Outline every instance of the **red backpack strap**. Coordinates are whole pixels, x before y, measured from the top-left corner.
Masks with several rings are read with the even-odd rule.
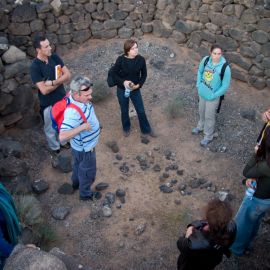
[[[80,115],[84,122],[87,123],[87,120],[83,112],[80,107],[79,107],[76,105],[72,103],[70,103],[66,106],[74,109],[80,114]]]

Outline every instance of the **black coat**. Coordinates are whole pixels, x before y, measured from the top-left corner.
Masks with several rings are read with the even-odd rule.
[[[187,238],[184,236],[180,237],[177,242],[177,246],[181,253],[178,258],[177,267],[178,270],[211,270],[222,261],[223,254],[229,257],[230,253],[229,248],[233,242],[235,238],[237,229],[234,221],[232,221],[228,224],[223,233],[227,236],[228,240],[228,245],[224,246],[217,245],[207,232],[203,231],[203,227],[207,225],[207,221],[197,220],[187,226],[194,226],[193,233]]]

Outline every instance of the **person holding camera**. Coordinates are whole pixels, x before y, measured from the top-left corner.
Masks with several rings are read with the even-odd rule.
[[[255,152],[243,170],[243,174],[246,178],[242,181],[248,190],[254,189],[252,196],[247,192],[237,213],[235,219],[238,229],[236,239],[231,248],[232,253],[237,256],[241,256],[250,253],[253,249],[254,239],[259,229],[262,219],[267,212],[270,211],[270,121],[269,109],[262,116],[263,120],[267,122],[262,130],[255,147]]]
[[[124,44],[124,54],[118,57],[114,66],[114,78],[117,84],[117,96],[121,111],[121,118],[123,131],[123,135],[126,137],[129,136],[130,132],[131,125],[129,115],[129,100],[130,98],[137,113],[140,126],[141,133],[144,135],[149,135],[155,137],[146,115],[142,98],[140,89],[143,85],[145,81],[147,76],[147,72],[146,63],[144,57],[138,54],[138,43],[132,39],[128,39]]]
[[[222,260],[224,253],[228,258],[230,254],[229,248],[235,239],[235,235],[237,230],[235,222],[232,219],[232,208],[228,202],[221,201],[218,199],[213,199],[206,204],[205,215],[205,220],[197,220],[188,225],[185,235],[180,237],[177,242],[177,246],[181,254],[179,255],[177,265],[177,270],[192,270],[196,269],[211,270],[215,268]]]

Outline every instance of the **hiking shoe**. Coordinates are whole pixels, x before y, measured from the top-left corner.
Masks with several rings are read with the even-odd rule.
[[[197,128],[193,128],[192,131],[193,136],[194,135],[197,135],[201,133],[203,131],[201,130],[196,127]]]
[[[84,197],[80,196],[80,200],[85,201],[89,201],[90,199],[92,202],[95,198],[95,200],[99,200],[102,196],[103,195],[99,192],[94,192],[89,196]]]
[[[207,146],[212,140],[204,139],[200,141],[200,145],[203,147]]]
[[[128,137],[130,134],[130,130],[126,131],[123,131],[123,133],[124,137]]]

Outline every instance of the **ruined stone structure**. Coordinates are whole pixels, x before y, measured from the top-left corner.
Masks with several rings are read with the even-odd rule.
[[[7,127],[16,123],[23,128],[35,123],[35,109],[36,105],[28,73],[29,63],[29,56],[34,56],[31,40],[32,36],[38,33],[46,33],[50,41],[55,44],[58,49],[72,49],[92,38],[97,38],[101,39],[139,37],[149,32],[158,37],[173,38],[178,44],[184,44],[203,55],[208,54],[210,45],[215,42],[220,43],[224,48],[226,57],[231,65],[233,78],[243,81],[259,89],[270,87],[270,7],[262,0],[225,0],[221,1],[209,0],[31,0],[1,0],[0,7],[0,88],[0,134]],[[16,97],[20,92],[20,101]]]

